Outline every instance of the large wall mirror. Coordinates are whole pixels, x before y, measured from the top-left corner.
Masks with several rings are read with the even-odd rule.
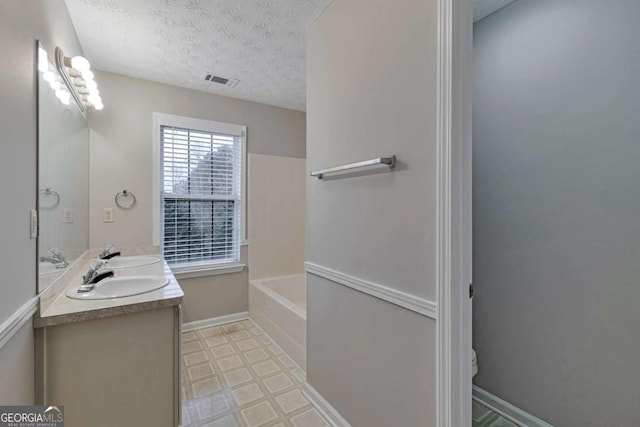
[[[39,56],[37,88],[38,104],[38,165],[39,179],[38,206],[40,227],[38,245],[38,259],[39,271],[38,292],[42,292],[50,284],[76,259],[89,248],[89,129],[87,119],[72,97],[65,96],[64,92],[66,88],[51,58],[53,53],[52,49],[48,50],[49,55],[45,56],[40,49],[47,50],[39,41],[37,45]]]

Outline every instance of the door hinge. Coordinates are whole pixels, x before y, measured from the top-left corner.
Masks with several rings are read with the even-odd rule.
[[[470,285],[469,283],[469,298],[472,298],[474,295],[474,287],[472,282]]]

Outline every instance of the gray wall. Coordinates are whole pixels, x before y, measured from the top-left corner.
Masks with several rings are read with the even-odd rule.
[[[474,158],[474,281],[477,289],[474,305],[474,344],[479,356],[480,371],[475,381],[480,387],[558,426],[640,426],[640,370],[637,363],[640,352],[640,288],[637,281],[640,276],[640,89],[640,3],[635,0],[547,0],[529,1],[519,0],[475,25]]]
[[[434,300],[436,296],[435,276],[436,94],[437,2],[420,0],[393,2],[385,0],[342,0],[333,2],[313,24],[308,34],[308,93],[307,168],[313,170],[395,153],[400,163],[393,173],[383,169],[373,173],[358,173],[333,179],[307,178],[307,261],[338,272],[404,292],[416,298]],[[436,320],[339,284],[324,277],[308,274],[307,353],[307,381],[354,426],[430,426],[436,423]]]
[[[2,220],[0,226],[2,249],[0,260],[0,324],[8,318],[31,297],[36,294],[36,241],[29,238],[29,209],[36,209],[37,175],[36,65],[35,40],[40,38],[50,54],[57,44],[73,55],[82,53],[63,0],[26,0],[20,1],[0,0],[0,39],[2,43],[2,78],[0,82],[0,121],[2,154],[0,158],[0,180],[4,183],[2,197]],[[33,334],[31,322],[27,322],[21,331],[0,350],[0,404],[15,403],[29,404],[33,402]]]
[[[150,245],[153,241],[152,219],[153,209],[153,113],[156,112],[247,125],[247,152],[301,158],[306,157],[306,113],[152,82],[111,73],[97,71],[96,78],[105,106],[103,110],[90,112],[89,117],[91,132],[90,175],[90,247],[95,248],[111,244],[118,246]],[[184,321],[188,322],[226,315],[248,310],[248,276],[245,272],[178,280],[185,292],[184,305]],[[136,194],[138,203],[135,209],[129,211],[115,210],[115,223],[102,223],[104,207],[114,207],[113,196],[125,187]],[[242,262],[248,265],[247,248],[242,247]]]

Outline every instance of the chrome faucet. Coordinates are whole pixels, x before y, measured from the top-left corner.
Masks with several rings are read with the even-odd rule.
[[[99,258],[103,260],[107,260],[117,256],[118,256],[122,255],[120,251],[112,252],[113,246],[114,245],[110,245],[105,249],[103,250],[99,256]]]
[[[100,281],[109,277],[114,277],[114,271],[106,271],[102,273],[99,273],[99,270],[105,265],[105,261],[101,261],[89,269],[85,275],[83,275],[83,284],[78,288],[77,293],[84,293],[89,292],[95,288],[96,284]]]
[[[40,262],[48,262],[54,265],[57,269],[63,269],[68,266],[68,262],[62,254],[57,250],[57,249],[53,248],[48,251],[48,256],[44,256],[39,258]]]

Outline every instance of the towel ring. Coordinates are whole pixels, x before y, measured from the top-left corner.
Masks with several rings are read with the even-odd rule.
[[[58,206],[60,202],[60,194],[54,190],[53,190],[49,187],[39,191],[39,195],[49,196],[53,196],[55,200],[53,203],[49,204],[44,204],[40,200],[39,206],[44,209],[52,209]]]
[[[129,210],[134,208],[137,204],[137,200],[134,194],[125,189],[121,192],[117,193],[114,199],[116,205],[120,208],[124,210]],[[122,203],[121,199],[127,199],[130,201]]]

